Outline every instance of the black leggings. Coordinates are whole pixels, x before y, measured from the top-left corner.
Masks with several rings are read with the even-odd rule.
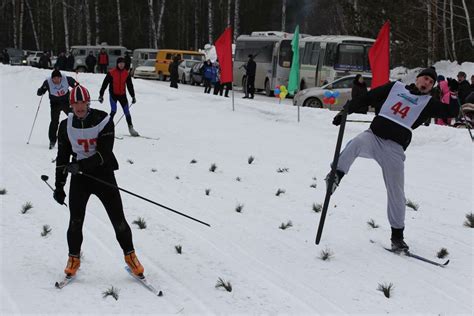
[[[57,138],[57,134],[59,122],[60,115],[61,111],[65,113],[67,115],[70,111],[70,109],[68,101],[64,102],[66,103],[51,103],[51,119],[48,133],[49,139],[51,143],[56,143]]]
[[[132,239],[132,232],[125,218],[120,194],[118,189],[107,186],[97,181],[82,175],[72,175],[71,180],[69,194],[69,202],[70,216],[69,227],[67,233],[67,237],[70,255],[79,256],[83,239],[82,228],[85,216],[87,202],[91,194],[96,195],[100,200],[104,206],[115,231],[116,238],[125,255],[134,250]],[[102,180],[117,186],[113,172],[110,173],[98,176],[96,176]]]

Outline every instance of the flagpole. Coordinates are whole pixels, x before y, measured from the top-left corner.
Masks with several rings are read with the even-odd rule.
[[[233,80],[231,84],[232,90],[232,110],[235,111],[234,102],[234,87]]]

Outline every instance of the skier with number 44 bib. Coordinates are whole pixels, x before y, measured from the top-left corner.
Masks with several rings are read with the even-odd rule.
[[[392,82],[376,88],[370,91],[365,95],[354,99],[347,103],[344,110],[348,113],[366,113],[369,105],[374,106],[376,115],[368,129],[349,141],[340,155],[333,185],[330,189],[331,193],[335,191],[343,176],[347,174],[352,164],[357,157],[370,158],[375,160],[381,166],[387,193],[387,213],[392,232],[391,237],[391,246],[393,251],[397,252],[408,251],[409,247],[404,240],[405,215],[404,172],[405,151],[411,142],[412,132],[429,118],[442,118],[457,117],[459,109],[457,98],[458,82],[453,79],[448,79],[451,96],[449,106],[430,97],[430,93],[437,79],[435,68],[426,68],[419,73],[414,84],[406,85],[400,82]],[[337,126],[341,124],[343,112],[342,111],[334,117],[333,124]],[[329,173],[325,180],[328,186]]]

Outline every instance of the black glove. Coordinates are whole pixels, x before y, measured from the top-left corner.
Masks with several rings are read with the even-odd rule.
[[[56,187],[55,191],[54,189],[53,198],[61,205],[63,205],[65,200],[66,195],[64,191],[63,187]]]
[[[449,78],[447,79],[448,83],[448,86],[450,91],[453,92],[457,92],[459,87],[459,84],[457,80],[455,79]]]
[[[132,97],[132,104],[135,104],[136,102],[136,98],[134,97]]]
[[[104,99],[103,100],[103,96],[99,96],[98,101],[101,103],[103,103]]]
[[[42,96],[44,93],[42,89],[43,88],[39,88],[37,91],[37,96]]]
[[[65,167],[64,171],[67,172],[71,173],[73,175],[77,175],[80,171],[80,167],[78,163],[70,163]]]
[[[339,112],[333,119],[333,120],[332,124],[336,126],[339,126],[341,124],[342,120],[342,112]]]

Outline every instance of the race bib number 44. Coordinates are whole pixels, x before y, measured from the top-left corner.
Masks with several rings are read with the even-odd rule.
[[[403,106],[403,104],[402,102],[398,102],[392,106],[391,109],[392,110],[394,115],[400,115],[402,119],[406,119],[405,118],[408,114],[411,108],[409,107],[411,106]]]

